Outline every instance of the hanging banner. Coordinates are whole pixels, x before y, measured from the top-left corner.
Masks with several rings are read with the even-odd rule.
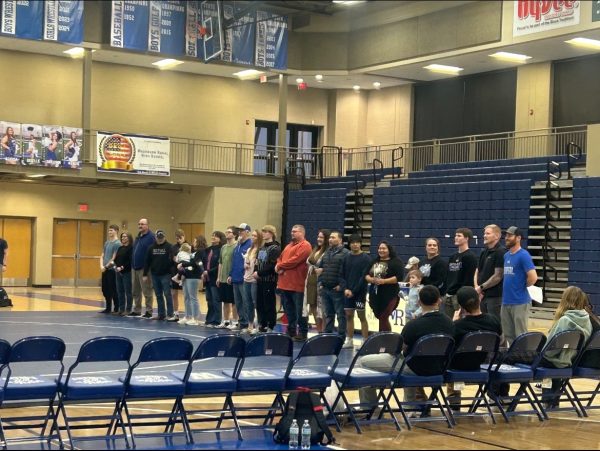
[[[186,6],[184,1],[150,1],[150,13],[148,50],[152,52],[158,52],[173,55],[180,56],[184,54],[185,37],[186,28]]]
[[[111,28],[111,47],[148,51],[149,6],[149,1],[118,1],[112,0]]]
[[[600,0],[594,0],[592,4],[592,20],[593,22],[600,21]]]
[[[514,2],[513,27],[513,36],[521,36],[576,25],[580,23],[580,1],[547,1],[525,0],[518,0]]]
[[[11,36],[21,38],[40,40],[42,39],[44,8],[44,1],[20,1],[2,0],[2,7],[0,33]]]
[[[204,60],[208,61],[221,55],[223,51],[223,37],[222,22],[220,2],[213,0],[207,0],[199,2],[200,22],[200,27],[204,35],[203,41],[204,55]]]
[[[203,59],[203,40],[199,33],[199,26],[200,18],[197,1],[188,1],[186,4],[186,22],[185,45],[185,55],[191,57],[199,58]]]
[[[267,68],[283,70],[287,68],[288,25],[286,16],[275,16],[268,12],[264,11],[256,11],[256,36],[255,59],[255,66],[263,68]]]
[[[228,20],[235,19],[232,25],[224,30],[224,47],[221,60],[242,65],[254,65],[254,47],[256,35],[256,19],[255,14],[251,12],[239,17],[234,14],[242,8],[235,5],[235,2],[223,2],[224,19]]]
[[[170,176],[170,142],[168,138],[105,132],[97,132],[97,170],[105,172],[123,172],[133,174],[139,174],[165,176]]]
[[[84,2],[80,0],[68,1],[50,1],[46,0],[44,3],[44,26],[43,39],[53,41],[75,44],[81,44],[83,41],[83,14]]]
[[[22,164],[26,166],[38,166],[42,165],[43,148],[42,143],[42,126],[35,124],[23,124],[22,127]]]

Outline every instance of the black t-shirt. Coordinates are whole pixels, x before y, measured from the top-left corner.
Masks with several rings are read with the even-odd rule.
[[[480,254],[478,264],[478,273],[477,284],[481,285],[494,275],[496,269],[499,268],[504,269],[504,254],[506,253],[506,249],[498,242],[497,245],[491,249],[486,247]],[[485,290],[484,293],[486,297],[502,297],[502,292],[503,284],[501,280],[498,284]]]
[[[381,313],[392,300],[398,300],[399,287],[397,283],[392,284],[376,285],[372,284],[369,293],[369,302],[376,317]],[[374,277],[378,277],[382,279],[387,279],[395,276],[399,282],[403,280],[404,272],[404,267],[403,262],[398,258],[385,261],[375,261],[369,270],[369,274]]]
[[[407,348],[403,355],[407,356],[412,350],[412,348],[419,338],[431,334],[446,334],[452,336],[454,335],[454,325],[451,319],[439,311],[426,313],[420,317],[409,322],[402,330],[401,335]],[[433,359],[425,357],[423,357],[407,364],[416,374],[420,375],[439,374],[440,369],[433,364]]]
[[[6,249],[7,251],[8,247],[7,241],[1,238],[0,239],[0,265],[2,265],[4,264],[4,260]]]
[[[453,254],[449,259],[448,266],[448,271],[446,280],[447,294],[451,295],[455,295],[460,288],[464,286],[474,286],[474,275],[477,268],[477,259],[474,253],[469,248],[466,251]]]
[[[454,335],[456,346],[459,346],[464,336],[471,332],[478,331],[487,331],[502,335],[502,329],[500,321],[494,316],[490,314],[483,314],[475,316],[467,316],[459,320],[454,323]],[[487,357],[481,353],[461,353],[459,358],[451,363],[451,368],[459,370],[470,371],[477,370]]]
[[[132,245],[126,246],[122,246],[117,249],[116,255],[114,261],[116,267],[120,267],[124,268],[119,272],[122,274],[130,273],[131,269],[131,262],[132,258],[133,246]]]
[[[425,259],[421,261],[425,262],[419,268],[424,277],[423,276],[422,283],[424,285],[432,285],[437,287],[443,296],[446,292],[446,281],[448,265],[445,259],[438,255],[432,259],[425,258]]]

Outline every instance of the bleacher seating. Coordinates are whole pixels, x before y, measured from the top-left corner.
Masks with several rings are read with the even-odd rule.
[[[563,162],[567,161],[567,155],[556,155],[554,156],[533,157],[525,158],[520,158],[508,160],[504,159],[490,160],[483,160],[470,162],[450,163],[430,164],[425,167],[425,171],[435,170],[454,169],[473,168],[514,165],[522,165],[545,164],[549,161]]]
[[[491,180],[527,180],[530,185],[538,181],[542,181],[547,179],[547,170],[542,171],[529,171],[516,174],[511,172],[495,173],[475,173],[470,175],[440,176],[435,175],[424,177],[413,177],[406,179],[395,179],[390,182],[391,186],[408,185],[427,183],[433,184],[438,183],[452,183],[475,182],[483,182]]]
[[[306,237],[313,245],[319,229],[326,228],[333,230],[343,230],[344,226],[344,219],[346,195],[346,189],[342,188],[337,188],[333,189],[303,190],[289,192],[287,219],[289,229],[295,224],[301,224],[305,226],[306,230]],[[282,233],[289,233],[289,231],[283,231]]]
[[[569,274],[568,279],[569,285],[576,285],[586,292],[590,297],[591,303],[596,306],[596,312],[600,307],[600,206],[597,201],[600,196],[600,177],[592,178],[574,178],[572,219],[571,226],[571,243],[569,259]]]
[[[409,174],[409,178],[446,177],[451,176],[455,176],[491,174],[541,172],[547,172],[547,164],[539,164],[534,164],[514,165],[508,166],[504,165],[500,166],[490,166],[471,168],[458,168],[444,169],[428,170]],[[567,171],[567,164],[566,162],[559,163],[561,171]]]
[[[529,223],[529,216],[531,181],[527,180],[519,180],[426,184],[413,185],[409,184],[375,189],[373,203],[373,233],[371,243],[371,250],[374,255],[378,242],[385,239],[395,247],[401,258],[405,261],[411,256],[415,255],[420,257],[424,255],[424,240],[433,235],[441,240],[443,256],[447,257],[455,251],[453,238],[456,228],[469,227],[478,238],[471,242],[471,248],[482,248],[481,230],[488,224],[495,223],[502,227],[515,225],[527,231]]]

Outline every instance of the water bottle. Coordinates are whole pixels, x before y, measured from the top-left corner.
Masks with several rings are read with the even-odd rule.
[[[308,419],[305,419],[301,432],[301,448],[304,449],[310,449],[311,445],[311,428]]]
[[[290,428],[289,433],[289,449],[298,449],[299,427],[296,419],[294,419]]]

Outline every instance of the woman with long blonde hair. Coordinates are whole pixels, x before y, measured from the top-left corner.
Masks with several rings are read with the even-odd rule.
[[[257,303],[257,281],[254,275],[256,268],[258,253],[263,244],[262,233],[256,229],[251,234],[252,245],[244,255],[244,276],[243,289],[244,307],[246,311],[246,315],[248,322],[248,332],[251,334],[257,333],[254,327],[255,311]]]

